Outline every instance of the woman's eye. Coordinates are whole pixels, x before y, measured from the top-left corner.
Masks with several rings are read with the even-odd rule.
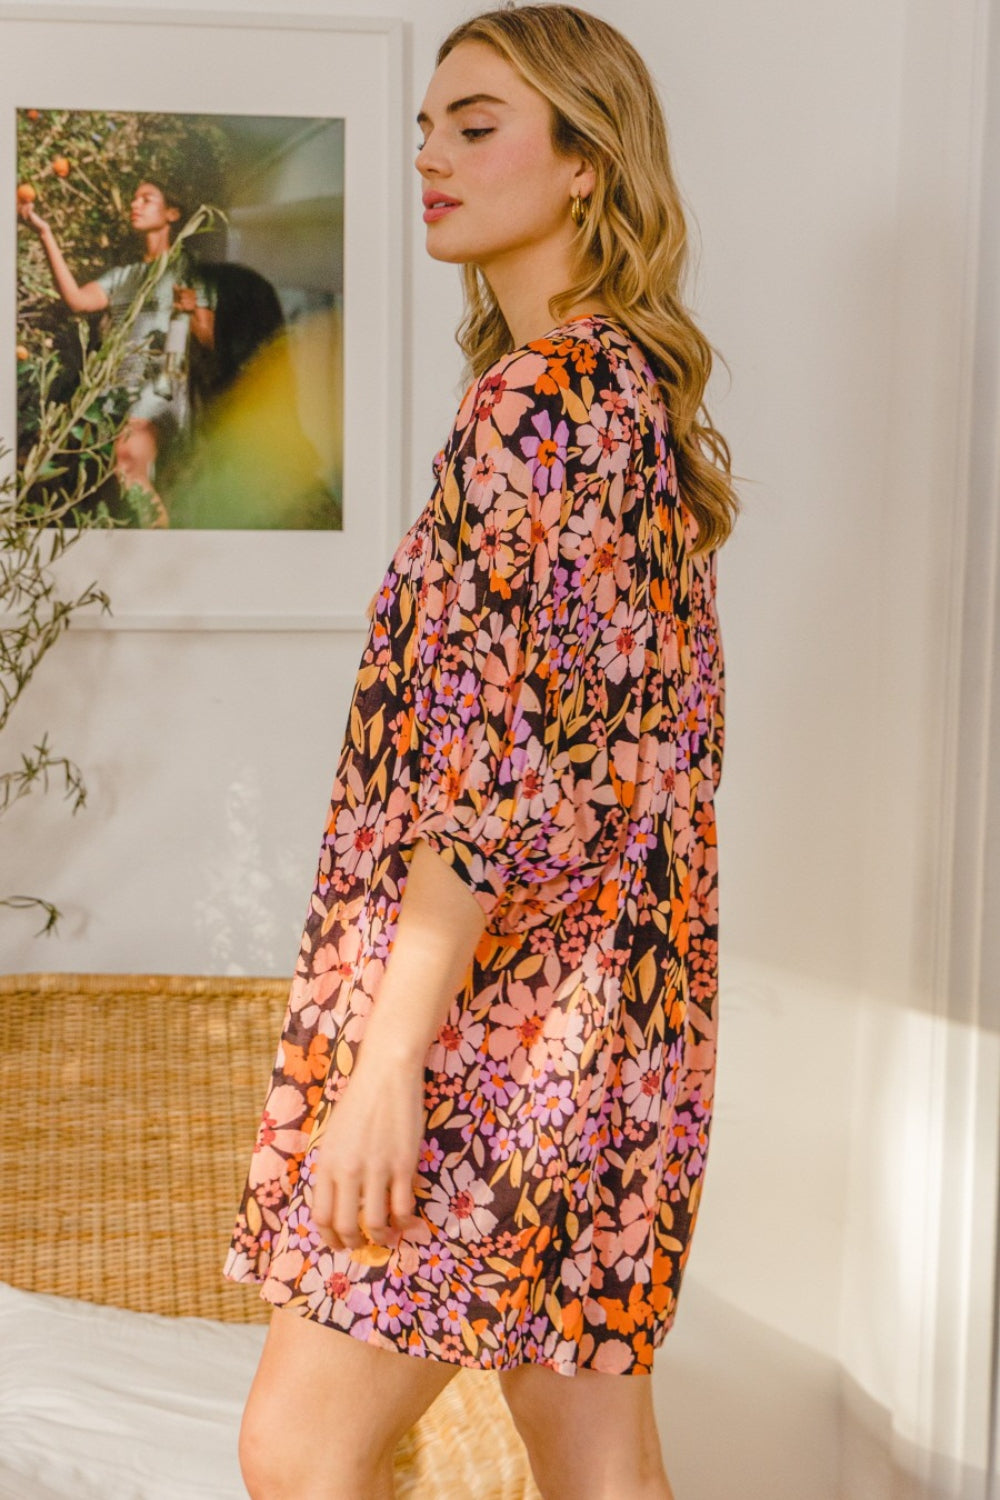
[[[493,127],[482,127],[478,128],[467,128],[462,131],[463,136],[468,139],[480,139],[492,133]]]

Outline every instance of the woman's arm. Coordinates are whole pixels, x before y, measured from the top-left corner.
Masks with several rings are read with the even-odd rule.
[[[214,346],[214,326],[215,314],[212,308],[198,301],[198,293],[195,287],[175,283],[173,288],[174,296],[174,309],[186,313],[190,316],[190,329],[192,337],[203,347],[211,350]]]
[[[333,1109],[316,1157],[312,1216],[325,1241],[337,1248],[365,1243],[358,1221],[362,1218],[370,1238],[385,1243],[394,1231],[413,1223],[413,1181],[424,1124],[424,1062],[429,1048],[467,974],[485,924],[484,911],[461,877],[427,843],[417,842],[413,850],[392,949],[346,1091]]]
[[[98,282],[89,282],[80,287],[67,265],[49,224],[37,214],[29,203],[20,205],[18,210],[20,217],[34,229],[39,236],[49,262],[56,288],[69,309],[76,314],[101,311],[108,306],[107,294]]]

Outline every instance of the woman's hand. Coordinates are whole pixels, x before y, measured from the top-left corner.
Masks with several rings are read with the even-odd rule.
[[[324,1240],[334,1248],[357,1248],[365,1242],[362,1224],[369,1238],[384,1245],[395,1241],[406,1228],[415,1226],[413,1182],[425,1123],[424,1066],[428,1050],[468,972],[485,923],[483,910],[463,880],[422,840],[416,842],[408,867],[393,944],[347,1086],[321,1129],[315,1161],[312,1217]]]
[[[195,289],[178,284],[173,285],[173,307],[174,311],[190,314],[194,314],[198,310],[197,293]]]
[[[413,1213],[415,1202],[413,1183],[425,1121],[423,1068],[404,1068],[392,1072],[376,1063],[366,1068],[362,1049],[346,1088],[332,1111],[315,1157],[312,1218],[325,1242],[335,1249],[360,1247],[367,1238],[382,1245],[394,1243],[402,1232],[420,1222]]]
[[[17,206],[18,216],[40,235],[49,229],[48,221],[44,220],[34,209],[33,202],[19,202]]]

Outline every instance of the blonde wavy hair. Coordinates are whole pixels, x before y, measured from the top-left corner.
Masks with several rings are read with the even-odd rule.
[[[680,195],[673,175],[662,108],[649,72],[635,48],[610,24],[573,6],[552,3],[501,6],[455,26],[438,49],[437,64],[462,42],[481,42],[495,49],[552,107],[555,151],[586,157],[597,176],[584,223],[576,229],[580,277],[551,300],[550,311],[557,322],[576,304],[599,295],[610,314],[626,326],[648,356],[669,415],[683,500],[698,524],[697,551],[709,551],[726,541],[740,505],[732,481],[730,450],[704,407],[703,397],[713,363],[713,350],[682,302],[681,285],[687,264],[687,231]],[[512,336],[480,268],[464,265],[465,315],[456,336],[473,379],[513,348]]]

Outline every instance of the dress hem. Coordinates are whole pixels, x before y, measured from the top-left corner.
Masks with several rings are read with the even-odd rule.
[[[258,1285],[260,1298],[276,1309],[286,1309],[319,1325],[388,1353],[395,1353],[482,1373],[498,1373],[528,1366],[548,1369],[565,1378],[572,1378],[582,1371],[601,1374],[615,1374],[626,1378],[649,1376],[652,1372],[652,1363],[645,1365],[636,1364],[626,1371],[600,1371],[591,1365],[528,1357],[513,1359],[501,1357],[486,1364],[471,1357],[462,1358],[431,1351],[423,1342],[418,1346],[401,1342],[382,1332],[371,1334],[354,1331],[357,1325],[345,1329],[319,1318],[309,1304],[283,1302],[269,1292],[268,1280],[238,1280],[224,1272],[226,1279],[237,1285]],[[671,1324],[659,1326],[651,1341],[654,1351],[663,1342]]]

